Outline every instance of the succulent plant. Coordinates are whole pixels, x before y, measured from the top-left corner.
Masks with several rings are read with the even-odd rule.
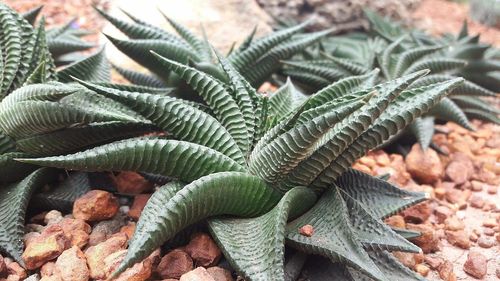
[[[441,38],[434,38],[418,31],[407,31],[395,24],[382,18],[371,12],[366,12],[371,22],[371,30],[375,37],[357,33],[324,39],[321,45],[321,50],[313,50],[308,52],[314,54],[311,58],[294,60],[285,62],[284,74],[300,82],[307,88],[317,89],[337,80],[354,75],[366,74],[376,68],[381,68],[379,79],[383,81],[390,80],[403,75],[424,69],[429,69],[431,74],[414,82],[410,87],[419,87],[440,81],[445,81],[454,77],[462,77],[466,79],[462,85],[454,89],[450,96],[445,98],[424,117],[416,120],[405,133],[414,136],[424,149],[431,145],[434,128],[434,120],[455,122],[465,128],[474,129],[467,118],[474,118],[500,124],[500,110],[481,97],[498,97],[500,86],[497,78],[500,68],[495,49],[487,45],[479,43],[479,36],[472,37],[468,35],[466,23],[457,36],[446,35]]]
[[[388,251],[396,250],[418,252],[418,248],[380,220],[426,198],[424,194],[402,190],[382,180],[350,169],[354,161],[404,128],[435,105],[450,91],[463,82],[458,78],[408,90],[409,85],[426,74],[424,70],[379,84],[375,83],[377,71],[340,80],[307,97],[298,93],[289,82],[268,98],[257,93],[235,62],[245,59],[250,62],[263,54],[248,56],[237,53],[240,59],[225,58],[216,52],[202,53],[209,43],[192,39],[184,29],[177,28],[189,42],[180,44],[175,36],[173,47],[187,50],[203,43],[203,47],[191,51],[206,58],[214,56],[218,60],[211,67],[218,69],[217,73],[211,73],[154,52],[147,59],[154,59],[155,71],[174,74],[191,88],[203,103],[184,100],[165,95],[120,89],[75,78],[81,85],[51,83],[30,85],[16,90],[0,103],[0,126],[28,156],[16,157],[19,165],[43,166],[80,171],[136,171],[163,176],[173,179],[154,193],[143,211],[126,257],[114,275],[118,274],[142,259],[190,225],[205,222],[230,263],[246,280],[285,280],[284,258],[285,244],[299,252],[327,257],[330,261],[325,269],[317,269],[328,275],[339,270],[352,277],[385,280],[404,277],[405,281],[422,279],[397,262]],[[293,32],[288,30],[260,40],[258,46],[278,43]],[[299,234],[298,228],[311,224],[315,233],[310,237]],[[133,30],[142,27],[159,36],[166,33],[143,24],[131,24]],[[255,75],[247,68],[246,73],[254,83],[261,70],[255,69]],[[141,137],[127,138],[122,132],[133,132]],[[162,133],[144,137],[145,131]],[[0,238],[0,248],[5,249],[5,240]],[[171,41],[162,38],[162,45]],[[0,200],[0,207],[8,203]]]
[[[223,70],[218,66],[216,58],[212,54],[212,48],[206,38],[200,38],[179,23],[164,15],[168,22],[178,34],[178,36],[144,21],[127,12],[123,11],[131,20],[131,22],[125,21],[99,10],[96,10],[129,38],[125,40],[119,39],[106,35],[109,40],[122,52],[139,64],[149,70],[150,74],[145,74],[141,72],[116,67],[117,71],[132,83],[145,86],[159,87],[178,87],[183,99],[187,96],[190,89],[175,73],[158,65],[156,60],[149,51],[153,51],[172,60],[189,65],[221,80],[225,79]],[[289,58],[296,53],[301,51],[333,30],[328,30],[306,34],[297,34],[309,24],[307,22],[273,33],[261,38],[255,39],[256,28],[251,32],[238,48],[232,48],[228,55],[228,61],[256,88],[269,78],[272,73],[279,69],[280,61]]]

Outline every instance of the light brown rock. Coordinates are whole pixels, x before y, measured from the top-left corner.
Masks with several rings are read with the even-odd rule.
[[[453,216],[448,218],[444,221],[445,225],[445,229],[448,230],[454,231],[459,230],[463,230],[465,227],[465,225],[463,221],[459,219],[455,216]]]
[[[482,278],[486,275],[487,271],[487,258],[477,250],[471,250],[468,255],[467,258],[466,262],[464,264],[463,268],[466,273],[476,278]]]
[[[425,260],[426,264],[428,264],[431,269],[435,269],[439,268],[444,261],[442,258],[432,255],[425,255]]]
[[[86,257],[90,272],[90,277],[94,279],[104,279],[106,276],[106,274],[103,262],[106,257],[118,251],[125,249],[127,242],[127,236],[124,234],[117,234],[109,239],[94,246],[89,247],[85,252]]]
[[[441,279],[447,281],[456,280],[455,274],[453,271],[453,265],[450,261],[446,260],[439,266],[438,270],[439,274],[439,275]]]
[[[420,274],[420,275],[425,277],[429,274],[430,270],[430,268],[423,264],[417,264],[415,267],[415,271]]]
[[[136,223],[134,222],[128,222],[126,226],[121,227],[120,232],[126,234],[129,240],[132,238],[136,228]]]
[[[232,277],[231,273],[226,269],[220,267],[214,266],[216,267],[211,267],[207,269],[207,271],[215,281],[233,281],[234,279]]]
[[[424,224],[412,224],[408,223],[407,226],[408,229],[417,231],[421,232],[421,236],[411,239],[411,241],[421,248],[424,253],[430,253],[439,250],[439,239],[436,234],[434,230],[431,226]]]
[[[152,268],[154,263],[156,263],[156,259],[159,258],[159,250],[152,252],[152,254],[142,261],[135,264],[119,275],[117,278],[113,279],[115,281],[142,281],[149,280],[152,274]],[[118,267],[126,256],[127,250],[121,250],[110,255],[104,259],[104,265],[106,274],[106,277],[110,277],[113,272],[115,272]]]
[[[112,177],[114,185],[119,192],[125,194],[139,194],[152,191],[154,185],[148,181],[141,175],[135,172],[127,171],[123,171],[125,172],[121,172],[116,176]]]
[[[55,223],[57,223],[62,220],[62,213],[59,211],[55,210],[51,210],[45,214],[44,221],[45,224],[48,225]]]
[[[222,254],[219,248],[208,234],[204,233],[196,233],[192,238],[188,245],[185,247],[185,251],[189,254],[195,263],[196,266],[211,266],[217,264]]]
[[[54,272],[55,268],[55,262],[46,262],[40,269],[40,273],[42,277],[48,276],[52,276]]]
[[[482,236],[478,238],[477,243],[481,248],[490,248],[494,246],[495,245],[495,241],[491,238],[486,236]]]
[[[477,208],[480,209],[484,207],[485,203],[485,202],[481,196],[479,195],[473,194],[470,199],[470,203],[471,207]]]
[[[39,236],[33,238],[27,245],[22,257],[26,265],[26,268],[32,270],[37,268],[49,261],[58,257],[65,249],[69,247],[69,242],[64,234],[63,230],[60,226],[56,224],[52,224],[45,229]]]
[[[157,274],[162,278],[166,279],[170,278],[177,279],[181,277],[184,274],[192,270],[193,270],[193,261],[189,254],[182,250],[176,249],[166,254],[161,260],[156,269]]]
[[[467,162],[461,161],[451,161],[446,168],[445,173],[447,178],[452,181],[458,185],[463,184],[469,180],[473,172],[473,168],[472,164]]]
[[[45,276],[40,279],[40,281],[63,281],[60,276],[56,275],[51,275],[53,276]]]
[[[85,256],[78,246],[74,246],[67,250],[66,250],[60,255],[55,263],[55,274],[61,277],[62,281],[85,281],[89,280],[89,275],[90,273],[87,265]]]
[[[144,208],[152,194],[139,194],[134,197],[134,200],[132,205],[128,213],[129,217],[135,220],[138,220]]]
[[[19,263],[12,261],[8,259],[4,259],[6,264],[7,270],[7,274],[10,276],[15,276],[19,278],[21,280],[25,279],[27,277],[27,273],[25,269],[22,267],[21,267]]]
[[[64,218],[57,223],[62,227],[65,236],[70,242],[72,246],[78,246],[81,250],[88,243],[89,239],[89,235],[91,231],[91,226],[81,219]]]
[[[403,216],[399,215],[395,215],[390,217],[385,220],[385,223],[393,227],[400,228],[405,228],[406,226],[405,220],[404,220]]]
[[[105,191],[99,190],[92,190],[81,197],[75,201],[73,208],[73,215],[75,218],[93,222],[94,221],[99,221],[112,218],[118,212],[119,206],[118,200],[110,193]]]
[[[455,212],[449,208],[445,206],[437,206],[434,210],[435,218],[436,216],[436,221],[439,223],[444,223],[444,222],[448,217],[452,216]]]
[[[443,172],[443,167],[439,157],[435,151],[431,149],[427,149],[424,153],[419,144],[415,144],[411,149],[410,153],[406,157],[405,161],[407,170],[412,176],[416,180],[421,183],[427,184],[431,184],[437,181],[441,176]]]
[[[457,247],[464,249],[469,249],[470,247],[470,243],[468,235],[462,230],[457,230],[459,231],[446,231],[445,233],[447,241],[451,244]]]
[[[486,218],[483,222],[483,226],[492,228],[497,226],[498,224],[495,219],[490,217],[491,218]]]
[[[215,280],[208,272],[205,268],[201,267],[197,267],[197,268],[187,273],[182,276],[181,277],[179,281],[215,281]]]
[[[396,259],[397,259],[408,268],[414,269],[417,263],[417,262],[415,259],[415,255],[412,253],[395,251],[392,253]]]

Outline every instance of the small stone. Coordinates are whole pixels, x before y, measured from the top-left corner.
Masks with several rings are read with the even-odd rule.
[[[93,228],[91,233],[89,237],[89,246],[93,246],[105,241],[109,238],[114,234],[120,231],[121,227],[122,227],[126,224],[127,218],[124,214],[119,213],[111,219],[98,222]]]
[[[219,260],[222,254],[219,248],[208,234],[204,233],[196,233],[191,239],[188,245],[186,245],[185,250],[191,257],[195,263],[196,266],[203,266],[205,267],[215,265]]]
[[[484,236],[480,236],[477,242],[478,246],[482,247],[483,248],[490,248],[494,246],[495,245],[495,241],[492,238]]]
[[[52,276],[54,274],[55,266],[55,262],[46,262],[40,269],[40,273],[42,277],[48,276]]]
[[[53,276],[46,276],[41,278],[40,281],[63,281],[60,277],[56,275],[51,275]]]
[[[11,261],[8,261],[6,258],[5,261],[7,268],[7,274],[10,276],[15,276],[19,278],[19,280],[22,280],[26,278],[27,277],[27,273],[25,269],[19,265],[19,263]]]
[[[456,276],[455,275],[453,271],[453,265],[450,261],[446,260],[439,266],[438,270],[440,278],[444,280],[454,280],[452,279]]]
[[[415,271],[420,274],[420,275],[425,277],[429,274],[430,270],[430,268],[423,264],[417,264],[415,267]]]
[[[93,279],[105,279],[105,269],[103,263],[104,259],[111,254],[119,251],[125,249],[127,242],[127,236],[124,234],[118,234],[113,236],[107,240],[98,244],[94,246],[89,247],[85,252],[85,254],[90,271],[90,277]]]
[[[134,197],[134,200],[132,206],[129,211],[128,214],[129,217],[135,220],[138,220],[144,208],[152,194],[139,194]]]
[[[439,157],[435,151],[430,149],[423,151],[419,144],[415,144],[411,149],[410,153],[406,157],[405,161],[407,170],[412,176],[416,180],[421,183],[427,184],[431,184],[439,180],[443,172],[443,168]]]
[[[110,193],[105,191],[99,190],[92,190],[81,197],[75,201],[73,208],[73,216],[78,219],[81,219],[87,221],[99,221],[109,219],[116,215],[117,211],[118,213],[119,205],[118,200]]]
[[[495,219],[493,218],[488,218],[484,220],[482,225],[486,227],[488,227],[492,228],[497,226],[498,225]]]
[[[65,235],[62,228],[56,224],[52,224],[45,229],[40,235],[31,239],[27,245],[22,257],[25,263],[27,269],[33,270],[47,262],[58,257],[70,244]]]
[[[364,156],[359,159],[358,162],[369,167],[369,168],[373,168],[377,166],[376,160],[369,156]]]
[[[469,162],[461,161],[453,161],[449,163],[445,171],[446,177],[450,180],[454,182],[455,184],[460,185],[466,183],[470,178],[473,173],[473,167],[469,159]]]
[[[77,246],[81,249],[86,246],[89,240],[89,235],[91,231],[91,226],[83,220],[79,219],[64,218],[57,223],[61,226],[65,236],[70,242],[72,246]]]
[[[477,242],[477,241],[479,237],[477,234],[473,233],[469,236],[469,240],[473,242]]]
[[[467,235],[464,231],[460,230],[458,231],[446,231],[445,233],[447,241],[451,244],[457,247],[464,249],[469,249],[470,247],[470,242]]]
[[[152,191],[154,185],[148,181],[142,176],[135,172],[125,171],[120,173],[116,176],[112,177],[114,185],[119,192],[125,194],[139,194]]]
[[[230,272],[226,269],[220,267],[214,266],[216,267],[211,267],[207,269],[207,271],[215,281],[231,281],[235,280],[232,278],[231,272]]]
[[[425,257],[425,261],[429,266],[430,268],[434,270],[436,269],[444,262],[442,258],[436,256],[430,255],[426,255]]]
[[[421,223],[426,221],[430,216],[432,212],[432,210],[428,202],[425,202],[418,204],[407,209],[402,212],[402,216],[403,216],[406,222],[417,223]]]
[[[52,210],[47,213],[46,214],[44,218],[44,223],[47,225],[54,224],[52,223],[57,223],[62,220],[63,217],[61,212],[56,210]]]
[[[493,236],[495,234],[495,230],[491,228],[484,228],[483,230],[483,234],[484,234],[488,236]]]
[[[412,269],[416,266],[417,262],[415,261],[415,257],[413,253],[403,252],[395,251],[391,253],[398,259],[399,263],[400,262],[406,266],[407,267]]]
[[[440,223],[444,223],[444,222],[446,219],[454,214],[454,211],[453,211],[449,208],[445,206],[439,206],[434,209],[434,213],[436,217],[437,222]]]
[[[201,267],[197,267],[197,268],[181,276],[180,280],[178,281],[215,281],[215,280],[208,272],[205,268]]]
[[[454,231],[459,230],[463,230],[465,227],[465,225],[463,221],[458,219],[456,216],[453,216],[448,218],[444,221],[445,225],[445,229],[448,230]]]
[[[434,193],[436,198],[441,200],[444,199],[446,193],[446,189],[441,187],[437,187],[434,189]]]
[[[493,195],[497,194],[497,186],[489,185],[487,189],[487,193]]]
[[[365,173],[370,174],[372,173],[371,169],[367,166],[360,163],[355,163],[352,167],[352,168]]]
[[[89,271],[84,253],[83,253],[78,246],[74,246],[69,249],[64,251],[58,258],[55,264],[55,274],[60,276],[63,281],[85,281],[89,280]]]
[[[407,228],[410,230],[414,230],[420,232],[421,232],[421,236],[411,239],[411,241],[421,248],[424,253],[430,253],[439,250],[439,245],[438,247],[439,239],[434,230],[431,226],[424,224],[407,224]]]
[[[480,195],[475,195],[477,194],[473,195],[472,195],[470,199],[470,203],[471,207],[477,208],[480,209],[484,207],[485,203],[483,199]]]
[[[142,281],[149,280],[152,274],[152,268],[158,255],[159,257],[159,250],[155,251],[148,257],[142,261],[135,264],[122,273],[116,278],[112,279],[115,281]],[[106,275],[108,277],[116,270],[126,256],[127,250],[122,250],[112,254],[105,258],[104,263]]]
[[[476,250],[471,250],[468,255],[465,263],[463,267],[464,271],[468,274],[476,278],[480,279],[484,277],[486,275],[487,271],[487,258],[479,252]]]
[[[193,270],[193,261],[189,254],[182,250],[176,249],[166,254],[161,260],[156,269],[157,274],[162,278],[165,279],[171,278],[176,279],[180,278],[182,275],[192,270]]]
[[[474,180],[472,181],[471,182],[471,190],[477,192],[478,192],[482,191],[484,187],[484,183]]]
[[[299,229],[299,234],[300,234],[307,237],[311,237],[314,233],[314,229],[312,225],[305,225],[300,228]]]
[[[136,228],[136,223],[134,222],[128,222],[126,226],[121,227],[120,232],[126,234],[129,240],[132,238]]]
[[[385,222],[388,225],[398,228],[405,228],[406,226],[405,220],[404,220],[403,216],[399,215],[395,215],[386,219]]]

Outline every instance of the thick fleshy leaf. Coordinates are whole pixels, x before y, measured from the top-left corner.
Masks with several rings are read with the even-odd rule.
[[[424,201],[427,197],[426,193],[412,192],[401,189],[385,181],[353,169],[349,169],[336,180],[336,184],[346,193],[364,207],[368,212],[377,218],[386,218],[417,203]]]
[[[15,78],[17,72],[22,58],[22,52],[21,37],[22,31],[17,21],[16,14],[4,4],[0,4],[0,23],[1,31],[0,42],[2,46],[3,65],[1,70],[0,97],[1,100],[6,94]]]
[[[83,80],[92,81],[109,81],[111,76],[110,71],[110,65],[105,55],[105,51],[104,47],[96,53],[80,61],[78,61],[67,66],[57,72],[57,76],[60,82],[72,82],[75,80],[71,77],[76,77]]]
[[[0,130],[0,155],[5,154],[3,153],[11,152],[15,151],[16,147],[14,140],[13,140],[7,135]]]
[[[147,256],[162,244],[173,237],[178,232],[189,225],[208,217],[219,215],[234,215],[244,217],[252,217],[267,213],[280,199],[282,195],[256,177],[244,173],[234,172],[223,172],[209,175],[194,181],[184,187],[172,197],[169,196],[170,192],[161,189],[154,194],[147,204],[138,223],[135,234],[130,243],[127,255],[122,263],[113,275],[116,275]],[[166,197],[162,194],[165,192],[169,193]]]
[[[270,95],[269,102],[270,110],[270,114],[277,117],[279,120],[286,116],[299,106],[306,100],[306,96],[301,93],[295,88],[290,79],[288,79],[286,83],[276,91]]]
[[[166,87],[166,84],[160,79],[152,75],[150,75],[140,72],[128,69],[123,68],[115,65],[112,65],[113,69],[115,70],[126,79],[132,83],[136,85],[138,85],[150,87]]]
[[[168,132],[178,139],[181,140],[195,143],[212,148],[230,157],[235,160],[240,164],[244,163],[243,155],[234,140],[224,127],[213,117],[206,113],[200,110],[195,108],[187,103],[170,97],[140,93],[127,92],[103,87],[83,81],[78,82],[97,92],[124,104],[137,112],[147,118],[160,128]]]
[[[431,109],[429,113],[436,117],[438,119],[455,122],[456,123],[469,130],[474,130],[467,117],[463,111],[450,99],[445,97],[435,106]]]
[[[35,23],[36,19],[40,13],[43,8],[43,5],[41,5],[34,8],[23,13],[22,15],[29,23],[33,25]]]
[[[25,153],[19,152],[9,152],[4,154],[0,155],[0,167],[2,167],[0,170],[0,183],[6,183],[18,181],[24,178],[32,172],[37,169],[37,166],[30,164],[22,163],[14,160],[15,158],[22,157],[30,157],[30,155]]]
[[[229,171],[244,171],[244,168],[223,154],[207,147],[188,142],[150,137],[152,138],[133,138],[104,145],[81,152],[64,156],[57,156],[41,158],[29,158],[19,159],[19,161],[44,166],[86,171],[131,171],[146,172],[176,178],[185,182],[190,182],[203,176],[218,172]]]
[[[54,170],[43,168],[37,170],[21,181],[7,186],[0,187],[0,251],[5,254],[11,257],[20,264],[24,266],[24,262],[21,257],[24,247],[23,243],[25,215],[31,196],[34,191],[55,178],[56,174]]]
[[[371,277],[376,280],[386,280],[384,275],[373,262],[363,248],[361,243],[357,238],[355,229],[352,226],[348,214],[348,209],[337,187],[333,187],[325,191],[315,206],[303,215],[290,223],[287,227],[287,244],[301,251],[311,254],[321,255],[329,258],[333,261],[340,261],[362,271]],[[305,225],[311,225],[314,229],[314,234],[309,237],[300,234],[298,230]]]
[[[229,261],[236,270],[244,277],[248,280],[259,281],[284,280],[285,276],[283,263],[284,259],[285,227],[289,216],[299,215],[312,206],[316,200],[316,196],[313,191],[304,187],[299,187],[289,190],[276,206],[269,212],[259,217],[246,219],[236,218],[216,218],[208,220],[211,233]]]
[[[430,116],[429,117],[417,118],[414,122],[410,124],[409,129],[416,137],[417,141],[424,150],[428,148],[432,140],[432,136],[434,135],[434,117]]]
[[[73,207],[74,201],[90,191],[91,185],[87,172],[76,172],[68,175],[68,176],[64,181],[57,185],[53,186],[47,190],[44,189],[40,192],[34,195],[30,203],[35,208],[46,210],[58,210],[67,212],[71,212]]]

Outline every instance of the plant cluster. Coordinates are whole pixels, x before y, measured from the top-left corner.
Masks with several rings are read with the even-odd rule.
[[[302,83],[303,88],[310,91],[318,89],[340,79],[354,75],[365,74],[377,68],[381,70],[378,79],[384,81],[424,69],[429,69],[432,73],[409,87],[419,87],[441,81],[445,81],[454,77],[462,77],[466,79],[462,85],[454,89],[450,96],[443,99],[425,116],[416,120],[405,133],[414,136],[424,149],[431,145],[435,120],[454,122],[470,130],[474,129],[467,118],[472,118],[500,124],[499,110],[483,97],[498,97],[497,93],[500,92],[500,58],[498,49],[479,42],[479,36],[469,36],[466,22],[458,35],[447,34],[438,38],[432,37],[419,30],[407,30],[392,22],[369,11],[365,11],[372,27],[367,34],[355,32],[346,35],[326,38],[317,46],[286,62],[282,74]]]
[[[68,207],[74,198],[89,189],[88,172],[136,171],[168,180],[152,196],[141,215],[125,259],[114,274],[116,276],[160,247],[178,239],[193,227],[206,225],[234,269],[248,280],[294,280],[301,271],[311,280],[338,278],[348,280],[424,280],[396,260],[389,251],[420,252],[419,248],[405,239],[420,234],[391,228],[383,223],[383,219],[425,199],[425,194],[403,190],[385,181],[350,168],[355,161],[400,132],[437,105],[451,92],[464,86],[464,78],[449,78],[416,86],[430,71],[423,67],[413,71],[401,71],[381,81],[378,69],[348,76],[325,86],[308,96],[299,92],[289,81],[268,97],[254,90],[276,70],[280,61],[300,51],[329,32],[297,35],[304,24],[254,40],[252,35],[226,57],[182,26],[169,19],[180,38],[130,15],[131,23],[100,13],[132,39],[126,40],[109,39],[121,50],[152,71],[150,75],[116,68],[135,85],[117,85],[109,82],[109,68],[102,51],[55,72],[46,40],[33,41],[33,49],[43,49],[43,59],[32,66],[18,63],[14,72],[11,61],[22,56],[22,52],[12,53],[12,39],[29,40],[12,31],[14,26],[24,25],[27,34],[40,34],[38,38],[46,38],[43,24],[35,31],[22,17],[1,4],[0,23],[3,27],[0,37],[2,60],[2,76],[17,83],[4,83],[0,106],[0,128],[2,136],[0,162],[0,250],[21,263],[23,224],[28,205]],[[57,177],[66,170],[76,170],[48,192],[41,188],[47,183],[57,181]],[[313,226],[314,234],[306,237],[297,230],[305,225]]]

